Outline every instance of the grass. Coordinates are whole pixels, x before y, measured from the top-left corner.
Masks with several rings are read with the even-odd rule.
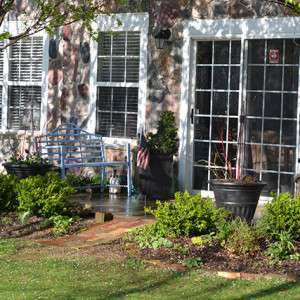
[[[23,240],[0,238],[0,299],[8,299],[116,299],[222,299],[298,299],[300,292],[300,282],[287,282],[276,280],[257,279],[253,280],[227,280],[222,278],[203,276],[202,270],[179,272],[172,269],[154,268],[133,259],[125,259],[121,261],[91,258],[73,257],[64,258],[52,257],[46,254],[40,254],[41,245],[32,245]]]

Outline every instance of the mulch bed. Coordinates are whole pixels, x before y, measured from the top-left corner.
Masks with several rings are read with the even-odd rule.
[[[300,260],[286,260],[282,261],[274,260],[270,261],[270,258],[263,253],[268,249],[265,248],[249,257],[242,257],[229,252],[222,247],[218,241],[214,241],[210,244],[206,244],[202,247],[192,243],[191,238],[186,237],[182,238],[176,239],[171,239],[173,243],[177,243],[177,249],[164,247],[153,249],[146,248],[139,251],[141,256],[146,260],[152,261],[159,260],[165,262],[163,263],[182,265],[182,263],[187,261],[188,258],[201,258],[201,267],[207,270],[222,271],[242,272],[260,274],[267,274],[271,273],[280,274],[285,274],[294,277],[300,277]],[[295,252],[300,252],[300,242],[295,242],[296,249]],[[187,248],[189,249],[188,253],[183,253],[182,248]]]
[[[177,244],[176,247],[169,248],[163,247],[155,249],[139,249],[139,256],[142,260],[153,261],[160,261],[167,265],[174,265],[182,266],[182,263],[187,261],[188,258],[201,258],[201,268],[208,270],[219,271],[223,271],[242,272],[260,274],[271,274],[269,273],[282,274],[300,278],[300,260],[286,260],[282,261],[272,260],[264,254],[266,248],[259,252],[254,253],[248,257],[242,257],[229,252],[221,247],[220,243],[215,241],[202,247],[192,243],[191,238],[185,237],[177,239],[171,239],[173,243]],[[53,240],[59,238],[53,232],[53,227],[41,228],[41,224],[44,219],[40,217],[30,216],[29,224],[22,226],[17,213],[8,213],[0,212],[0,238],[5,237],[11,237],[30,240],[36,242],[43,240]],[[126,241],[119,240],[112,243],[91,247],[84,248],[71,252],[75,255],[113,259],[122,259],[130,255],[125,250]],[[95,217],[92,215],[83,218],[79,221],[74,222],[70,234],[74,234],[95,224]],[[61,250],[59,247],[57,251],[51,249],[53,255],[60,256],[69,256],[71,250]],[[296,247],[295,252],[300,253],[300,242],[295,242]],[[188,252],[184,253],[183,248],[188,248]]]

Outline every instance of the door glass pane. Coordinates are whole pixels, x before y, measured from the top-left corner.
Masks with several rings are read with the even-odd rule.
[[[281,91],[282,85],[282,67],[278,67],[270,66],[271,67],[266,67],[265,87],[266,90],[277,91]]]
[[[297,113],[298,90],[299,54],[299,48],[294,44],[292,39],[276,39],[264,41],[248,40],[248,47],[247,84],[246,88],[247,92],[246,101],[247,112],[246,117],[246,152],[245,156],[247,160],[245,163],[248,169],[248,173],[255,171],[259,176],[261,180],[267,181],[268,186],[263,190],[263,195],[270,196],[270,192],[277,192],[288,191],[293,194],[293,189],[287,190],[293,186],[292,175],[295,171],[295,166]],[[276,50],[278,57],[273,58],[270,56],[271,50]],[[254,57],[254,53],[262,57]],[[266,47],[264,52],[262,47]],[[256,92],[252,90],[260,90]]]
[[[215,115],[227,115],[228,99],[228,93],[226,92],[217,92],[213,94],[213,103],[212,114]]]
[[[205,114],[209,115],[210,113],[210,103],[211,93],[209,92],[200,92],[196,91],[196,94],[195,113],[199,114],[201,111],[201,114]]]
[[[248,89],[251,90],[263,90],[264,86],[264,67],[259,67],[249,66],[248,69]]]
[[[231,44],[231,64],[240,64],[241,50],[241,45],[240,41],[232,41]]]
[[[214,64],[228,64],[229,62],[229,41],[219,41],[214,43]]]
[[[197,64],[211,64],[212,62],[212,42],[210,41],[201,41],[203,42],[198,42],[198,47],[196,56],[197,58]]]
[[[214,69],[213,88],[216,89],[228,89],[228,67],[224,67],[215,67]]]
[[[298,66],[296,67],[285,67],[284,70],[284,90],[287,91],[297,91],[298,87]]]
[[[297,107],[298,95],[296,94],[289,94],[289,93],[283,95],[283,117],[286,118],[294,118],[294,120],[297,116]]]
[[[205,140],[209,140],[209,126],[210,118],[204,118],[197,117],[195,120],[194,138],[196,139]]]
[[[265,41],[263,40],[253,40],[249,43],[248,64],[262,64],[264,63],[265,45]]]
[[[210,67],[197,67],[196,78],[196,89],[210,89],[211,87],[211,72],[212,68]]]
[[[265,96],[265,104],[267,109],[265,111],[265,116],[268,117],[277,117],[279,118],[281,114],[281,94],[279,93],[266,93]]]
[[[261,92],[248,92],[247,95],[246,103],[247,105],[246,115],[249,116],[262,116],[263,102],[263,93]]]

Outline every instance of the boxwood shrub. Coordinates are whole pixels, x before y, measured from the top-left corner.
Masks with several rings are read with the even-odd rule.
[[[76,192],[76,190],[70,186],[70,185],[66,180],[62,181],[60,175],[55,172],[50,172],[43,176],[39,175],[20,180],[18,187],[18,191],[17,200],[19,202],[18,211],[30,211],[31,213],[45,217],[49,217],[53,215],[61,215],[67,213],[68,201],[69,195]]]
[[[8,175],[1,172],[0,175],[0,211],[12,211],[16,210],[18,206],[17,195],[17,191],[18,179],[16,176],[12,175]]]
[[[294,198],[288,193],[282,194],[284,193],[278,194],[272,193],[273,198],[270,202],[266,203],[263,212],[262,210],[263,221],[269,230],[270,234],[275,237],[282,232],[286,232],[291,234],[292,238],[300,239],[300,195]]]
[[[178,237],[183,236],[193,236],[207,234],[215,230],[217,223],[227,216],[227,212],[222,209],[216,209],[213,204],[211,198],[204,198],[199,194],[193,196],[186,192],[185,193],[177,192],[175,195],[175,202],[173,203],[166,202],[163,204],[159,201],[157,201],[158,206],[156,210],[149,208],[145,208],[145,211],[153,214],[157,221],[152,227],[156,229],[155,232],[160,231],[162,236]]]

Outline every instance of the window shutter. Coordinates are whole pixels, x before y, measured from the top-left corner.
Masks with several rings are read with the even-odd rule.
[[[19,41],[10,47],[10,65],[9,80],[14,81],[39,82],[42,78],[43,44],[43,37],[32,37],[30,38],[26,38]]]
[[[97,132],[104,136],[127,137],[135,137],[137,130],[138,98],[139,67],[140,55],[140,32],[119,32],[113,36],[107,33],[100,33],[99,36],[101,40],[98,45],[98,57],[97,80],[99,83],[97,90]],[[112,87],[101,87],[101,82],[105,82]],[[135,83],[134,87],[129,87],[128,84],[129,83]],[[119,82],[122,86],[116,86]]]
[[[22,129],[39,130],[40,124],[40,117],[41,109],[40,111],[41,103],[41,87],[30,86],[30,87],[13,86],[9,86],[8,93],[8,128],[18,130]]]

